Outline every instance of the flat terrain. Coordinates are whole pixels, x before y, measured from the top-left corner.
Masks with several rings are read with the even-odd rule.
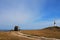
[[[11,31],[11,32],[0,32],[0,40],[53,40],[54,39],[54,40],[57,40],[55,38],[46,38],[46,37],[41,36],[38,34],[38,35],[36,33],[34,34],[32,33],[32,35],[30,33],[28,33],[25,31],[26,33],[22,33],[20,31],[15,32],[15,31]],[[23,32],[23,31],[22,31]],[[34,32],[35,32],[35,31]],[[38,35],[39,35],[39,36]],[[60,40],[60,39],[59,39]]]
[[[27,34],[33,35],[36,36],[45,37],[52,38],[56,38],[60,39],[60,27],[56,27],[58,26],[54,27],[50,27],[40,30],[23,30],[20,32]]]
[[[2,32],[0,30],[0,40],[56,40],[56,39],[60,40],[60,27],[49,27],[44,29],[38,30],[26,30],[14,31]]]
[[[14,33],[16,32],[0,32],[0,40],[31,40],[23,37],[16,36]]]

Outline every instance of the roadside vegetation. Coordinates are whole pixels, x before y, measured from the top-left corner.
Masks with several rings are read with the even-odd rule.
[[[55,38],[56,38],[60,39],[60,27],[56,26],[51,26],[53,27],[49,27],[39,30],[22,30],[21,32],[23,33],[32,35],[42,37]]]

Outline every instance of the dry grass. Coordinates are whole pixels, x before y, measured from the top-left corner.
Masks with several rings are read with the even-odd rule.
[[[11,33],[13,32],[0,32],[0,40],[31,40],[26,38],[15,36],[12,34]]]
[[[49,29],[37,30],[22,30],[21,32],[26,34],[30,34],[31,35],[44,37],[53,38],[59,38],[60,40],[60,30],[59,32],[60,29],[55,29],[55,28],[51,30]]]
[[[60,28],[54,28],[50,29],[52,28],[46,28],[48,29],[36,30],[21,30],[22,33],[29,34],[33,36],[38,36],[42,37],[55,38],[59,38],[60,40]],[[14,31],[11,32],[0,32],[0,40],[31,40],[26,38],[16,36],[11,33],[14,32]]]

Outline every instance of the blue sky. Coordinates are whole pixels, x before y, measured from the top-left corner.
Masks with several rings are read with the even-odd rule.
[[[49,26],[53,26],[54,19],[56,21],[56,25],[59,26],[60,26],[60,0],[0,0],[0,29],[14,29],[12,28],[16,25],[20,27],[22,29],[41,29]]]

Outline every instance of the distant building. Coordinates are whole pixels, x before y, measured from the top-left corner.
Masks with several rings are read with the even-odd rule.
[[[18,31],[19,30],[17,25],[16,27],[15,25],[14,30],[14,31]]]
[[[54,20],[54,26],[56,26],[56,22]]]

